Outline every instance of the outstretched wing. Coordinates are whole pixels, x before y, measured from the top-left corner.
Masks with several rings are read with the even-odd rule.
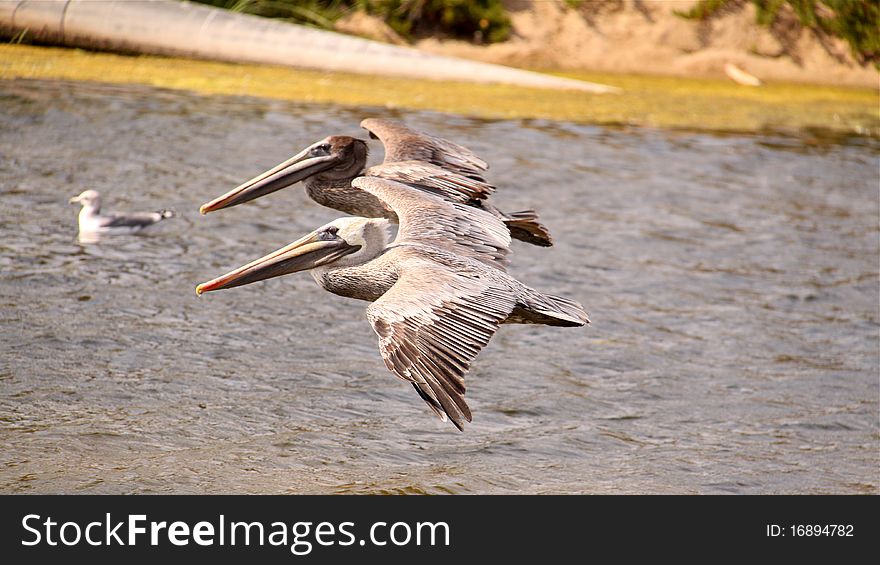
[[[511,240],[509,230],[501,220],[490,213],[458,202],[453,202],[399,182],[375,177],[360,177],[352,180],[352,186],[359,188],[377,197],[398,215],[399,229],[395,244],[415,243],[438,247],[459,255],[467,256],[499,269],[504,270]]]
[[[367,316],[379,338],[379,348],[388,369],[398,377],[411,382],[421,397],[442,420],[450,419],[460,431],[465,421],[471,422],[471,412],[464,399],[465,389],[464,377],[477,354],[486,346],[502,322],[515,308],[514,295],[490,284],[493,277],[477,277],[452,270],[434,262],[413,256],[406,260],[400,277],[393,287],[367,309]]]
[[[361,126],[382,142],[385,148],[385,163],[404,161],[421,161],[428,162],[448,170],[483,181],[481,174],[489,168],[488,163],[467,148],[439,137],[414,130],[400,124],[382,119],[372,118],[361,121]]]
[[[431,192],[453,201],[464,203],[471,203],[484,200],[495,191],[495,187],[487,182],[467,177],[427,162],[419,161],[401,161],[397,162],[385,163],[372,167],[366,171],[363,175],[383,178],[402,182],[411,186]]]

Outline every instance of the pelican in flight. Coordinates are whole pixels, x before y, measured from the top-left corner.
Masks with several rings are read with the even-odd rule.
[[[153,212],[101,214],[101,195],[95,190],[87,190],[70,199],[69,204],[78,203],[83,205],[78,217],[78,225],[80,238],[91,239],[104,234],[110,235],[127,234],[135,233],[174,215],[173,211],[161,210]]]
[[[379,339],[379,349],[388,369],[398,377],[411,383],[420,396],[443,421],[450,420],[460,431],[473,418],[465,399],[465,377],[475,356],[487,345],[501,323],[533,323],[567,327],[588,325],[588,317],[581,305],[571,300],[544,294],[523,284],[505,272],[504,262],[511,236],[504,223],[491,213],[421,191],[402,183],[374,177],[358,177],[351,184],[393,210],[399,222],[396,238],[390,242],[388,218],[343,217],[272,253],[196,287],[197,294],[226,289],[308,269],[318,284],[333,294],[372,302],[365,313]]]
[[[481,177],[489,164],[466,148],[441,138],[413,130],[397,123],[380,119],[366,119],[360,123],[375,138],[380,139],[386,149],[384,163],[365,170],[369,148],[365,141],[347,136],[330,136],[309,146],[295,156],[202,206],[200,210],[203,214],[244,203],[302,181],[309,196],[320,204],[356,216],[388,219],[396,223],[395,212],[374,196],[356,188],[351,181],[360,176],[378,177],[398,181],[456,202],[467,204],[487,211],[502,220],[514,238],[539,246],[552,246],[552,238],[534,211],[530,210],[506,214],[485,201],[496,188]]]

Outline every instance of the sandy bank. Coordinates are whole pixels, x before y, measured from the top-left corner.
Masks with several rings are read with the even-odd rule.
[[[740,9],[704,23],[686,20],[674,14],[675,10],[688,10],[695,0],[589,0],[579,9],[571,9],[559,0],[508,0],[514,31],[512,39],[503,43],[485,46],[450,40],[427,39],[416,42],[416,47],[429,52],[527,68],[666,75],[690,77],[724,78],[724,64],[733,63],[765,81],[809,83],[880,88],[880,75],[874,66],[862,67],[855,62],[843,40],[820,40],[812,32],[790,25],[778,25],[771,29],[755,24],[755,7],[747,2]],[[388,41],[394,39],[381,23],[368,23],[361,16],[340,24],[341,30],[358,32]]]

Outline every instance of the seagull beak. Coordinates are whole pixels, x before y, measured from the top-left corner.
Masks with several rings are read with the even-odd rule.
[[[205,214],[247,202],[289,186],[330,168],[336,165],[337,156],[332,154],[314,157],[310,155],[311,146],[298,154],[273,168],[249,180],[223,195],[202,205],[200,209],[201,214]]]
[[[79,203],[81,201],[81,197],[79,196],[74,196],[76,197],[71,197],[69,200],[69,204]]]
[[[267,255],[210,281],[197,285],[196,294],[236,287],[283,275],[310,269],[333,262],[344,256],[359,250],[362,246],[349,244],[340,237],[330,240],[321,239],[321,232],[316,231],[290,244]]]

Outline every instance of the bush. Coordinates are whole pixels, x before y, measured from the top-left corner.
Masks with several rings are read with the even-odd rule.
[[[358,9],[381,18],[398,33],[407,38],[439,35],[483,43],[504,41],[509,37],[511,29],[510,19],[500,0],[194,0],[199,2],[227,9],[267,17],[278,18],[332,30],[335,21],[350,11]]]
[[[872,63],[880,69],[880,3],[876,0],[750,0],[757,10],[757,23],[771,28],[786,7],[794,13],[802,26],[811,30],[819,36],[826,35],[843,39],[848,43],[855,59],[862,65]],[[705,20],[739,8],[745,4],[745,0],[701,0],[686,12],[677,12],[680,16],[690,19]]]
[[[367,12],[382,17],[390,27],[405,37],[424,36],[439,34],[473,41],[490,43],[504,41],[509,37],[511,28],[510,20],[500,0],[365,0]]]

